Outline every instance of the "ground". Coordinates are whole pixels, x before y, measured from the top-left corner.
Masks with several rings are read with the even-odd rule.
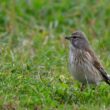
[[[26,0],[22,1],[16,0],[5,0],[0,2],[0,109],[9,110],[47,110],[110,110],[110,86],[104,83],[96,87],[87,87],[82,93],[80,90],[80,83],[74,80],[74,78],[69,74],[68,67],[68,59],[69,45],[67,41],[63,38],[68,35],[77,30],[83,31],[87,36],[94,50],[98,55],[108,74],[110,74],[110,4],[109,0],[76,0],[72,1],[66,0]]]

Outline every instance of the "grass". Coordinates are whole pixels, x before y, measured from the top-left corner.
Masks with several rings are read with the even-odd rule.
[[[90,88],[86,88],[83,92],[80,91],[79,86],[80,84],[72,78],[68,71],[68,43],[64,40],[64,36],[67,35],[76,30],[81,30],[85,32],[92,46],[95,51],[99,56],[107,72],[109,73],[110,69],[110,34],[109,30],[110,26],[110,7],[109,0],[97,0],[99,1],[93,0],[76,0],[72,1],[64,0],[63,1],[57,0],[26,0],[22,1],[16,0],[5,0],[0,2],[0,63],[0,109],[9,110],[58,110],[110,110],[110,87],[104,83],[103,83],[94,90]]]

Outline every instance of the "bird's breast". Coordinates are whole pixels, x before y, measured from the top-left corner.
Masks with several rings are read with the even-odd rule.
[[[76,79],[80,81],[85,83],[88,79],[88,82],[92,83],[96,83],[98,79],[99,81],[100,79],[100,77],[98,71],[94,67],[91,62],[91,60],[92,60],[90,55],[86,52],[83,50],[72,48],[70,48],[70,52],[69,59],[70,64],[69,68],[70,66],[70,71],[74,77]]]

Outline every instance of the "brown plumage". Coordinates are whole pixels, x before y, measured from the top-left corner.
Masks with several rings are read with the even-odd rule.
[[[93,55],[93,64],[94,66],[99,72],[103,78],[103,79],[106,83],[110,85],[110,78],[108,77],[106,72],[101,64],[98,59],[95,55],[93,51],[90,49],[87,50],[92,57]]]
[[[64,37],[69,40],[70,40],[71,43],[70,48],[70,53],[69,57],[70,69],[71,73],[75,78],[76,79],[83,83],[84,84],[98,84],[102,81],[104,81],[108,84],[110,85],[110,79],[104,69],[99,60],[96,56],[92,49],[91,48],[87,39],[83,32],[77,31],[78,32],[74,32],[70,37]]]

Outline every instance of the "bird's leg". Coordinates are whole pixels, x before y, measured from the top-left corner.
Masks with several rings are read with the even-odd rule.
[[[83,83],[82,82],[80,89],[82,92],[85,88],[87,86]]]

